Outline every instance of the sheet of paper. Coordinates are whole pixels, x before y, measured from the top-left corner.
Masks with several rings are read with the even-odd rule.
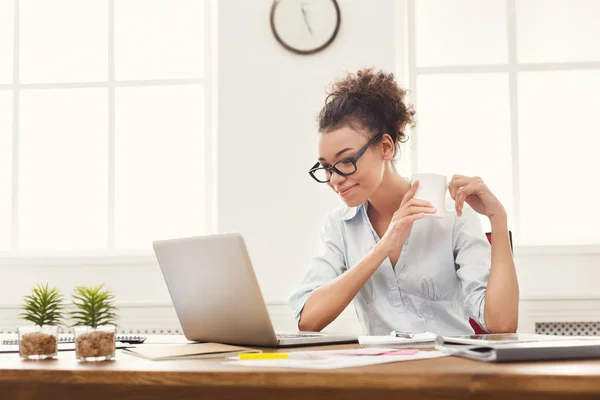
[[[359,348],[355,349],[329,350],[301,351],[289,353],[289,358],[316,359],[344,356],[379,356],[386,355],[403,356],[414,355],[420,351],[417,349],[402,349],[380,348]]]
[[[143,335],[147,337],[143,344],[180,344],[199,343],[197,342],[189,341],[184,335],[170,334],[165,334],[161,335],[157,334],[152,334],[150,335]]]
[[[124,352],[148,359],[153,360],[184,359],[187,358],[217,358],[245,352],[254,352],[259,353],[262,351],[247,348],[216,343],[194,343],[190,344],[164,345],[155,344],[142,345],[134,349],[129,349]]]
[[[371,336],[358,336],[359,344],[364,347],[380,347],[411,348],[411,346],[418,347],[434,347],[435,340],[437,336],[436,334],[429,332],[415,334],[413,338],[408,338],[396,337],[391,335]]]
[[[358,367],[388,363],[445,357],[449,355],[438,351],[420,351],[411,355],[392,355],[362,356],[358,357],[354,356],[341,356],[319,359],[307,359],[297,358],[266,360],[249,360],[229,361],[222,363],[228,365],[252,367],[283,368],[314,369],[322,370],[354,367]]]

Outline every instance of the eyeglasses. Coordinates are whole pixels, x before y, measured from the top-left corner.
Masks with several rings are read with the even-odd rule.
[[[358,160],[366,151],[369,147],[380,139],[382,135],[380,133],[374,137],[353,156],[339,160],[331,166],[321,166],[318,161],[309,171],[310,176],[314,178],[317,182],[326,183],[330,181],[333,171],[342,176],[348,176],[353,174],[357,171],[357,166],[356,164]]]

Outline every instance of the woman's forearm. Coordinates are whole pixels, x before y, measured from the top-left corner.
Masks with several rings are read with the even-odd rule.
[[[487,328],[491,333],[510,332],[516,332],[518,325],[519,288],[510,242],[506,214],[490,217],[492,232],[491,249],[491,267],[486,294],[484,315]]]
[[[363,259],[354,266],[331,282],[314,290],[309,296],[300,315],[298,326],[299,330],[304,331],[320,331],[332,322],[348,305],[367,281],[388,256],[387,252],[380,245],[380,241]]]

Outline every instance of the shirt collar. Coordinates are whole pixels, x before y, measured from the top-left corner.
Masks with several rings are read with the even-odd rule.
[[[345,207],[345,208],[342,213],[342,218],[344,221],[348,221],[352,219],[357,215],[359,210],[364,207],[364,203],[360,205],[355,207]]]

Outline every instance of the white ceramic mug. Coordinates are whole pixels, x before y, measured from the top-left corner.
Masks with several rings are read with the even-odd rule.
[[[425,214],[425,217],[441,218],[445,215],[446,201],[446,193],[448,186],[447,177],[444,175],[428,173],[417,173],[412,175],[412,182],[419,181],[419,185],[414,197],[415,199],[429,201],[436,210],[436,214]]]

